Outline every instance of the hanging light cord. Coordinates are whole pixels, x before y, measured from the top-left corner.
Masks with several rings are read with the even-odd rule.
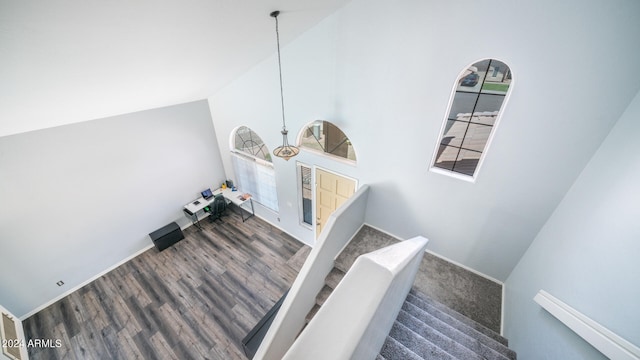
[[[284,102],[283,91],[283,85],[281,65],[280,46],[279,39],[278,20],[277,16],[279,15],[279,11],[278,13],[273,12],[272,15],[275,19],[276,25],[277,50],[278,57],[279,77],[280,86],[281,100],[282,115],[283,123],[283,131],[286,131],[285,116]]]

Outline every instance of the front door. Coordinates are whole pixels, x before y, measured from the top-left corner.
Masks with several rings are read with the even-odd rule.
[[[330,215],[349,198],[354,194],[356,185],[355,180],[351,179],[329,172],[320,169],[316,169],[316,238],[320,234]]]

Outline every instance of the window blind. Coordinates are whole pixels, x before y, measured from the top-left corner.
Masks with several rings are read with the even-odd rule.
[[[275,173],[271,164],[264,164],[255,159],[244,156],[234,152],[232,158],[238,188],[244,193],[248,193],[252,195],[253,200],[274,211],[278,211],[278,206],[276,186]]]

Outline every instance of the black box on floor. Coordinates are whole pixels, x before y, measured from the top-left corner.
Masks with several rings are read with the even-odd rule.
[[[179,241],[185,238],[180,228],[176,222],[173,222],[149,234],[151,239],[158,250],[161,251],[169,247]]]

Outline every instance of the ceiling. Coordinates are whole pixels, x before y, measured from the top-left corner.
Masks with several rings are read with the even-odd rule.
[[[241,1],[221,0],[54,0],[0,0],[0,124],[0,136],[4,136],[67,124],[192,101],[206,98],[275,52],[275,24],[269,13],[274,10],[282,10],[279,19],[281,44],[287,43],[344,5],[349,0],[245,0]]]

